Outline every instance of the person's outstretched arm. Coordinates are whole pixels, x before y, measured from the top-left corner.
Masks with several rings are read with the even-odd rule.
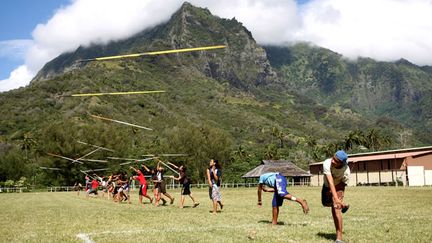
[[[343,204],[339,198],[338,198],[333,178],[331,174],[327,174],[325,175],[328,181],[329,187],[333,197],[333,201],[336,208],[342,208],[343,206]]]
[[[167,164],[171,165],[172,166],[177,169],[178,169],[180,168],[176,165],[168,161]]]
[[[258,207],[261,207],[262,205],[262,196],[263,184],[258,184],[258,189],[257,193],[258,197],[258,204],[257,202]]]

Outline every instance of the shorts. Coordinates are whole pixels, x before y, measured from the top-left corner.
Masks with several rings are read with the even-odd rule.
[[[211,190],[211,196],[210,198],[214,201],[221,201],[221,196],[220,187],[219,187],[215,184],[213,184]]]
[[[333,202],[333,197],[330,188],[324,185],[323,185],[322,189],[321,196],[322,205],[326,207],[333,207],[334,203]],[[342,201],[344,197],[344,192],[346,184],[342,182],[335,186],[338,198]]]
[[[166,185],[165,181],[161,181],[159,185],[160,193],[166,193]]]
[[[147,184],[143,184],[145,185],[140,185],[139,196],[147,196]]]
[[[190,184],[188,183],[184,183],[182,189],[181,195],[190,195],[191,193],[190,188]]]
[[[276,176],[276,183],[275,190],[272,202],[272,207],[279,207],[283,205],[284,196],[289,194],[290,193],[286,190],[287,184],[287,182],[285,177],[279,174],[277,175]]]
[[[92,194],[92,193],[96,195],[98,195],[97,188],[93,189],[94,188],[90,189],[89,188],[88,194]]]
[[[122,186],[118,189],[119,194],[121,192],[123,192],[123,194],[128,195],[129,193],[129,185],[126,184]]]

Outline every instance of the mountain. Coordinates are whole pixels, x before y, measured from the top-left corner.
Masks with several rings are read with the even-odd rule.
[[[329,50],[302,43],[296,45],[284,47],[275,47],[271,46],[265,47],[272,65],[277,71],[289,90],[310,97],[316,102],[329,106],[336,104],[374,119],[385,118],[391,119],[400,123],[407,127],[415,130],[415,136],[421,140],[431,144],[432,140],[428,138],[432,131],[431,123],[432,113],[430,106],[432,99],[432,76],[429,67],[419,67],[404,59],[393,62],[378,62],[369,58],[360,58],[355,61],[347,60],[340,55]]]
[[[102,168],[105,164],[87,163],[80,165],[47,154],[56,154],[75,159],[92,152],[92,148],[76,141],[81,141],[115,150],[115,152],[96,151],[88,158],[103,159],[108,157],[141,158],[143,154],[186,153],[187,157],[170,157],[172,162],[186,165],[193,180],[204,182],[204,169],[210,158],[217,158],[224,163],[224,177],[226,181],[241,181],[240,175],[257,165],[264,158],[287,158],[304,168],[311,162],[321,158],[345,141],[350,133],[380,134],[394,141],[381,146],[399,146],[403,143],[397,140],[403,132],[405,146],[430,142],[430,131],[422,132],[418,128],[427,126],[427,97],[424,93],[429,87],[423,79],[431,77],[426,68],[404,63],[382,63],[363,58],[356,63],[345,60],[339,55],[328,50],[304,44],[284,47],[259,46],[253,38],[253,34],[235,19],[223,19],[212,15],[208,10],[185,4],[165,23],[126,39],[106,44],[81,47],[70,53],[64,53],[46,64],[27,87],[0,94],[0,108],[2,115],[0,122],[0,181],[11,180],[17,181],[23,176],[31,179],[33,184],[54,185],[71,184],[82,176],[81,170]],[[76,62],[80,60],[104,56],[214,45],[227,45],[225,49],[92,62]],[[141,90],[165,90],[161,94],[114,96],[70,97],[70,94]],[[97,119],[92,114],[152,128],[148,131]],[[412,105],[422,117],[418,126],[404,122],[403,118],[410,115]],[[111,160],[107,165],[110,172],[128,169]],[[39,166],[60,168],[59,172],[42,170]],[[154,162],[147,162],[149,166],[155,166]],[[410,94],[422,94],[415,98]],[[404,89],[409,82],[410,89]],[[398,109],[405,113],[398,115]]]

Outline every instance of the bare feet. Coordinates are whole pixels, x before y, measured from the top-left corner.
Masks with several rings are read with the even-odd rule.
[[[305,201],[304,199],[300,201],[301,205],[303,209],[304,214],[308,214],[309,210],[309,209],[306,199]]]

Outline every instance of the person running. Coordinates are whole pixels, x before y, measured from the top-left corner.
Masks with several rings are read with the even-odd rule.
[[[128,204],[131,204],[129,192],[130,189],[129,184],[129,178],[128,178],[126,173],[124,172],[122,172],[118,180],[117,179],[117,184],[120,186],[118,190],[117,197],[117,201],[119,202],[123,201],[123,200],[128,202]]]
[[[145,197],[149,199],[151,204],[152,204],[153,200],[147,193],[147,190],[148,186],[147,181],[142,171],[133,167],[134,166],[130,166],[130,169],[134,170],[138,175],[139,176],[134,176],[133,179],[138,180],[140,184],[139,195],[139,203],[142,204],[142,200],[144,196]],[[144,165],[142,165],[142,169],[143,167],[147,172],[151,171]]]
[[[93,180],[91,182],[91,188],[92,189],[88,190],[87,197],[88,198],[90,194],[95,194],[97,198],[98,194],[99,181],[97,179],[96,175],[94,175]]]
[[[275,225],[277,224],[279,209],[283,204],[283,200],[285,199],[294,201],[298,203],[302,206],[303,211],[306,215],[309,211],[309,208],[307,202],[299,197],[295,197],[286,190],[287,182],[285,177],[279,173],[275,173],[271,172],[272,173],[265,173],[259,177],[258,192],[258,206],[261,207],[262,205],[262,191],[267,192],[274,192],[272,203],[272,224]]]
[[[174,203],[174,199],[168,192],[167,194],[166,188],[166,184],[163,176],[165,172],[164,168],[161,165],[160,167],[160,163],[158,163],[157,170],[157,180],[160,182],[159,187],[161,195],[163,195],[169,198],[170,200],[170,204],[172,204]],[[162,199],[163,201],[165,200],[163,199]]]
[[[324,182],[321,193],[322,205],[326,207],[331,207],[332,215],[334,222],[336,230],[336,242],[342,242],[342,227],[343,223],[342,218],[342,213],[344,213],[349,209],[349,205],[343,203],[345,187],[348,183],[350,174],[350,169],[348,165],[348,156],[345,151],[339,149],[332,158],[327,159],[323,162],[323,166]]]
[[[194,197],[193,197],[191,192],[190,189],[190,181],[188,177],[187,179],[186,172],[186,168],[184,165],[178,166],[170,162],[166,162],[170,165],[177,169],[179,173],[179,176],[177,177],[172,176],[172,178],[182,184],[181,197],[180,202],[180,206],[178,207],[183,208],[184,206],[185,196],[188,195],[191,199],[193,202],[193,206],[194,208],[198,206],[200,202],[196,202]]]
[[[77,195],[78,197],[80,192],[83,188],[83,187],[81,183],[80,182],[76,182],[74,185],[74,190],[77,191]]]
[[[159,206],[160,200],[161,200],[160,187],[160,182],[158,181],[157,174],[157,169],[153,168],[150,170],[151,178],[152,183],[153,181],[153,186],[154,204],[155,206]],[[163,204],[167,203],[165,202],[167,201],[163,201]],[[163,198],[162,200],[164,200]]]
[[[90,192],[91,188],[91,182],[90,178],[86,173],[85,180],[85,186],[86,184],[85,189],[86,194],[88,194]]]
[[[206,172],[207,176],[207,180],[209,185],[209,196],[210,198],[213,202],[213,214],[216,214],[217,210],[217,205],[219,204],[221,210],[223,209],[222,198],[220,190],[222,172],[220,168],[220,166],[218,160],[211,159],[209,164],[209,168],[207,168]]]

